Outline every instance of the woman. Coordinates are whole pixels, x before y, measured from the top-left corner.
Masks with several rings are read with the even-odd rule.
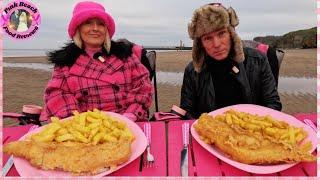
[[[19,18],[19,24],[17,28],[18,33],[19,32],[23,32],[28,30],[27,21],[27,17],[26,12],[22,12]]]
[[[69,44],[64,48],[50,53],[49,58],[55,65],[53,75],[46,88],[44,97],[45,101],[45,109],[40,119],[47,120],[52,116],[56,116],[62,118],[72,115],[73,110],[84,112],[95,108],[106,111],[111,111],[122,114],[134,121],[147,119],[147,111],[151,104],[152,88],[148,71],[140,62],[142,47],[124,41],[120,42],[110,41],[115,31],[115,24],[113,18],[107,13],[102,5],[94,2],[80,2],[75,7],[73,11],[73,16],[69,24],[68,33],[73,42]]]

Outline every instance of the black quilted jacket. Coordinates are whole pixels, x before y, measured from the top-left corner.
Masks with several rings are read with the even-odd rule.
[[[239,73],[234,73],[231,69],[231,72],[239,83],[240,83],[242,91],[241,93],[246,104],[255,104],[281,111],[282,107],[275,82],[270,66],[266,57],[258,52],[258,51],[251,48],[244,48],[245,58],[244,63],[234,63],[239,70]],[[215,99],[215,93],[211,75],[204,63],[202,70],[198,74],[195,70],[191,61],[185,69],[183,83],[181,91],[181,96],[180,107],[184,109],[188,112],[188,115],[197,118],[203,113],[212,111],[217,109]]]

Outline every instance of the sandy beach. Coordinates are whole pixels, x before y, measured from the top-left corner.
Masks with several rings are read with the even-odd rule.
[[[27,104],[35,104],[43,106],[43,92],[46,85],[51,76],[50,72],[25,68],[15,68],[3,67],[3,108],[4,112],[21,112],[22,105]],[[285,50],[285,57],[281,66],[280,73],[280,77],[297,77],[316,78],[317,72],[316,49],[292,49],[288,50]],[[296,94],[280,93],[280,97],[283,104],[283,112],[290,114],[316,112],[317,108],[316,99],[316,94],[305,93],[301,92]],[[191,52],[181,52],[174,51],[170,52],[163,52],[157,53],[157,71],[170,72],[183,72],[185,67],[191,61]],[[173,104],[179,104],[180,100],[180,86],[169,85],[165,84],[158,84],[158,98],[160,111],[169,111]],[[3,60],[7,63],[48,63],[46,57],[4,57]],[[15,124],[9,121],[5,121],[4,125],[9,126]],[[154,109],[152,106],[151,113]]]

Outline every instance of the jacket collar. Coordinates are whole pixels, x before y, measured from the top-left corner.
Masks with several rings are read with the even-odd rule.
[[[61,67],[66,66],[70,67],[76,62],[80,55],[84,55],[85,51],[84,50],[79,48],[78,46],[71,42],[70,42],[60,49],[53,51],[47,53],[48,57],[48,60],[56,65]],[[111,41],[111,46],[110,53],[107,52],[103,46],[102,49],[102,53],[107,56],[114,56],[122,60],[122,61],[126,61],[126,59],[132,55],[132,48],[134,44],[125,39],[120,39],[122,40],[115,41]]]
[[[248,101],[247,102],[247,103],[251,103],[252,99],[251,98],[251,90],[249,81],[247,75],[245,67],[243,62],[239,63],[233,61],[233,66],[237,68],[240,71],[236,73],[231,69],[230,68],[230,73],[234,76],[236,80],[240,83],[244,100]],[[198,80],[197,87],[198,89],[197,93],[202,92],[198,90],[205,87],[206,85],[210,87],[211,88],[208,88],[210,94],[213,99],[215,96],[214,86],[213,86],[211,74],[206,64],[205,62],[200,73],[194,72],[197,74]]]
[[[203,71],[208,71],[208,67],[210,62],[215,61],[219,61],[217,60],[216,60],[208,55],[205,55],[204,59],[204,63],[202,65],[200,72]],[[228,57],[222,61],[231,61],[231,62],[233,66],[237,66],[239,64],[235,61],[234,60],[233,55],[234,57],[233,53],[229,53]],[[197,72],[196,69],[195,71]]]

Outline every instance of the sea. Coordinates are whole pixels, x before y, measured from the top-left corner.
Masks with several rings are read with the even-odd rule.
[[[316,78],[296,77],[279,77],[279,86],[278,90],[280,93],[297,94],[301,93],[303,94],[307,94],[316,95],[317,80]],[[162,84],[164,84],[176,86],[181,86],[182,84],[183,76],[183,72],[169,72],[157,71],[157,83]],[[39,70],[51,72],[53,69],[53,65],[51,64],[39,63],[10,63],[4,62],[2,67],[17,68],[26,68]]]
[[[56,49],[3,49],[3,57],[20,57],[37,56],[46,56],[46,53],[52,51]],[[175,51],[177,50],[154,50],[157,52],[166,52]],[[189,50],[181,50],[184,51],[191,51]]]
[[[37,56],[46,56],[46,53],[53,50],[54,49],[3,49],[3,57],[20,57]]]
[[[317,79],[315,78],[308,78],[302,77],[298,78],[294,77],[279,77],[279,89],[278,87],[279,92],[294,93],[294,94],[299,93],[303,93],[315,95],[316,91]],[[52,49],[4,49],[3,54],[4,57],[17,57],[38,56],[45,56],[47,52],[54,50]],[[168,84],[176,86],[182,86],[183,72],[157,72],[157,82],[161,84]],[[25,68],[36,69],[46,71],[52,71],[53,68],[52,65],[40,63],[3,63],[3,66],[6,67]],[[177,50],[156,50],[156,52],[166,52],[175,51]]]

